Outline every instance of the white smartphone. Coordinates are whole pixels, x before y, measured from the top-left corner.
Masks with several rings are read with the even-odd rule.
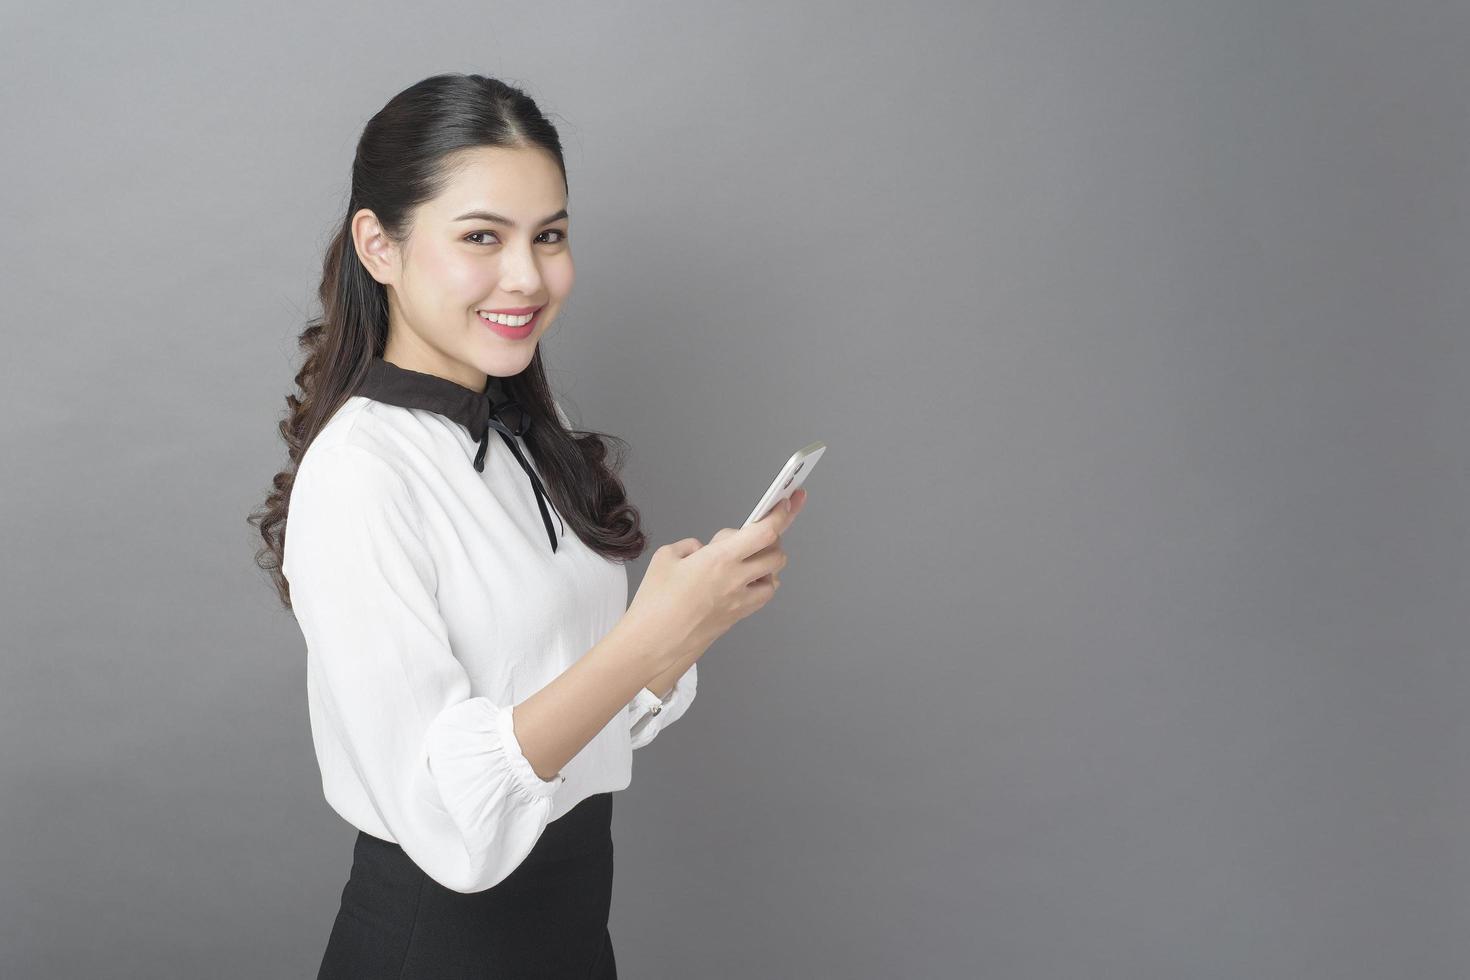
[[[743,525],[742,529],[758,521],[768,514],[770,510],[801,487],[826,449],[824,442],[817,441],[795,452],[785,464]]]

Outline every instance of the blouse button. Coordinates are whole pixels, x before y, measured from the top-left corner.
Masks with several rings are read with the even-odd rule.
[[[650,711],[650,715],[656,715],[660,713],[662,709],[663,705],[659,704],[652,707]]]

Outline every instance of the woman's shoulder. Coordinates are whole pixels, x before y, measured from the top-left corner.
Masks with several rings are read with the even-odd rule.
[[[314,558],[352,554],[370,539],[376,539],[375,554],[386,548],[417,548],[424,532],[419,499],[411,477],[390,445],[374,437],[370,406],[348,405],[325,426],[300,458],[290,490],[288,525],[282,568],[289,581],[305,555]]]
[[[413,461],[438,434],[424,429],[423,421],[414,410],[353,394],[346,399],[313,440],[302,458],[301,466],[316,457],[338,458],[364,454],[375,457],[407,477]]]
[[[406,452],[401,421],[392,417],[407,410],[360,396],[351,396],[337,410],[303,453],[297,468],[297,480],[339,482],[344,480],[360,483],[362,489],[404,490],[412,479],[411,453]]]

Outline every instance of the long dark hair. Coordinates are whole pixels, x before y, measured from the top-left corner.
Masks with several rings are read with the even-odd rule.
[[[566,170],[558,132],[528,95],[503,81],[479,75],[440,74],[416,83],[393,97],[366,125],[356,147],[347,212],[327,250],[318,292],[323,315],[310,321],[298,339],[305,358],[294,380],[300,393],[286,396],[289,412],[277,426],[288,447],[290,466],[276,475],[263,507],[247,518],[264,540],[255,563],[270,573],[282,603],[291,609],[289,584],[281,572],[290,495],[300,459],[317,434],[360,383],[373,356],[382,356],[388,336],[387,288],[373,278],[358,260],[350,228],[352,216],[363,207],[372,210],[387,235],[400,244],[407,238],[415,208],[437,195],[447,181],[446,157],[472,147],[543,148],[555,158],[566,186]],[[538,347],[525,371],[505,380],[506,393],[523,404],[533,423],[525,438],[552,503],[586,546],[612,560],[625,562],[642,554],[647,544],[637,509],[629,503],[618,474],[627,450],[625,441],[603,433],[569,429],[558,416]],[[607,463],[609,441],[618,448],[611,467]]]

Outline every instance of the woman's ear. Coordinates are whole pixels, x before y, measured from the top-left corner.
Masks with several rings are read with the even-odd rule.
[[[397,248],[383,230],[375,214],[369,209],[364,208],[355,213],[351,222],[351,228],[354,247],[359,260],[376,281],[384,285],[396,284],[397,272]]]

